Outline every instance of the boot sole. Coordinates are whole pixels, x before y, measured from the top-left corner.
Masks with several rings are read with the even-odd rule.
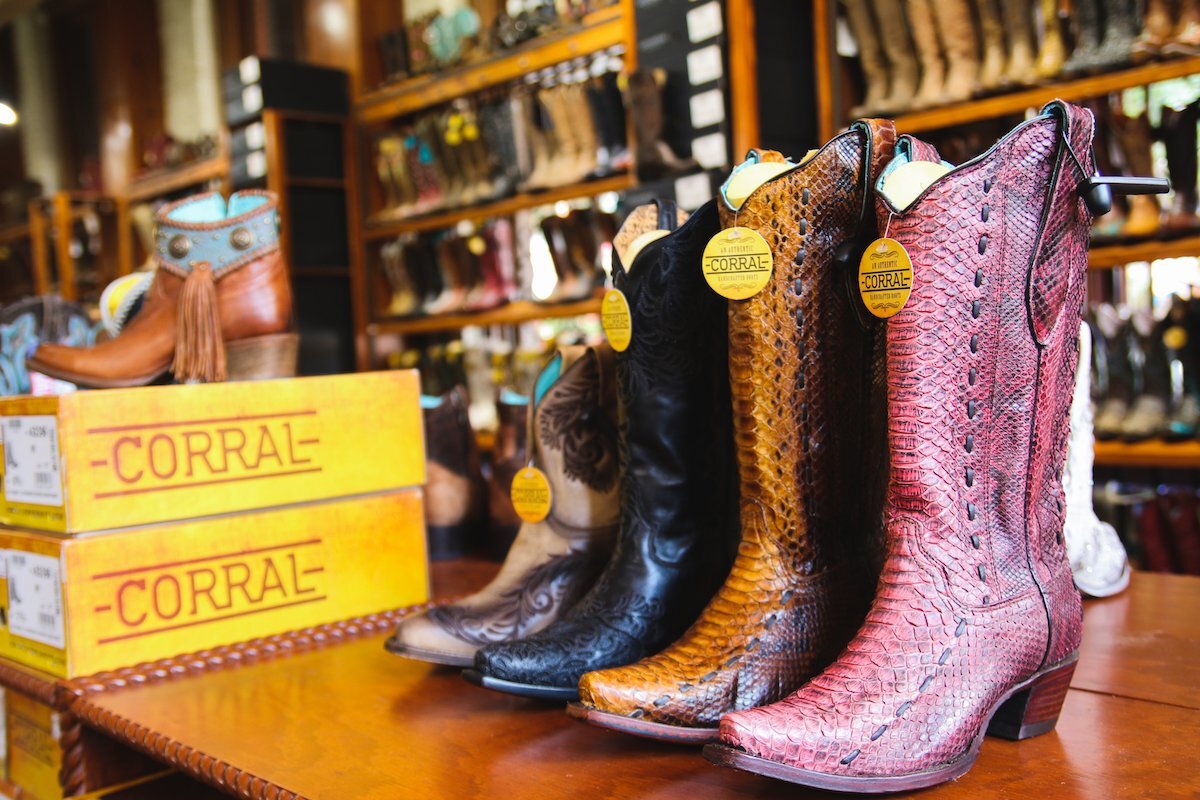
[[[567,715],[595,726],[652,740],[681,744],[705,744],[718,741],[718,728],[703,728],[678,726],[643,720],[590,708],[579,703],[572,703],[567,706]]]
[[[578,699],[578,687],[561,687],[545,686],[508,681],[485,675],[475,669],[464,669],[462,674],[465,680],[475,685],[498,692],[537,699],[560,701],[573,701]]]
[[[733,746],[722,744],[707,744],[702,751],[705,758],[713,764],[730,767],[809,787],[834,791],[871,794],[900,792],[931,787],[960,777],[970,770],[977,758],[985,735],[989,734],[1003,738],[1017,740],[1033,737],[1053,730],[1078,657],[1076,652],[1058,664],[1045,669],[1008,691],[993,705],[986,725],[982,726],[965,753],[950,763],[927,771],[893,776],[840,776],[794,767],[750,754]],[[1045,690],[1051,697],[1037,697],[1034,690]]]
[[[402,657],[440,665],[461,668],[471,666],[474,662],[473,656],[465,657],[421,649],[406,645],[398,641],[393,637],[389,637],[384,644],[384,648],[390,653]]]

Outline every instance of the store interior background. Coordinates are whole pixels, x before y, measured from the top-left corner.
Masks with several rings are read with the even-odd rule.
[[[749,147],[769,147],[797,157],[845,125],[863,99],[867,69],[841,2],[721,1],[722,27],[713,40],[689,41],[688,12],[707,4],[698,0],[621,1],[560,25],[511,51],[470,45],[443,68],[424,75],[398,75],[386,37],[422,16],[462,4],[429,0],[18,0],[0,3],[0,100],[16,111],[16,124],[0,126],[0,304],[52,291],[92,308],[109,280],[143,267],[153,209],[204,189],[266,188],[278,193],[301,335],[301,375],[419,366],[424,391],[434,396],[465,383],[471,397],[470,418],[485,454],[497,428],[496,393],[504,388],[524,392],[554,343],[597,339],[599,298],[615,226],[623,212],[656,195],[674,196],[686,209],[701,204]],[[532,84],[569,83],[578,70],[628,72],[634,67],[658,81],[666,161],[556,165],[558,175],[535,186],[502,188],[493,173],[482,190],[469,157],[458,161],[459,181],[422,206],[405,205],[388,176],[388,155],[424,124],[444,134],[455,111],[483,124],[480,109]],[[1200,54],[1173,53],[1138,64],[1124,63],[1002,86],[938,108],[894,109],[899,130],[930,138],[955,163],[976,155],[1046,98],[1088,100],[1108,114],[1160,126],[1164,106],[1184,109],[1200,97]],[[1118,433],[1097,445],[1096,510],[1117,527],[1136,565],[1149,570],[1200,574],[1200,441]],[[1192,296],[1200,279],[1200,225],[1184,231],[1110,232],[1093,243],[1088,302],[1114,304],[1130,375],[1141,375],[1173,305]],[[266,87],[261,110],[244,109],[249,56],[340,69],[345,87],[311,88],[313,109],[276,108]],[[1200,391],[1189,361],[1182,392],[1134,377],[1132,395],[1157,392],[1169,409]],[[720,73],[696,84],[689,80],[688,55],[713,44],[721,49]],[[509,274],[498,279],[474,250],[512,240]],[[1109,170],[1122,170],[1128,152],[1102,121],[1100,141]],[[1154,175],[1169,176],[1168,141],[1152,137],[1144,143]],[[623,115],[620,124],[630,149],[647,148],[637,121]],[[486,33],[502,5],[501,0],[473,2]],[[1059,21],[1070,40],[1079,26],[1060,3]],[[1177,185],[1196,187],[1194,176],[1169,175]],[[697,102],[719,100],[697,117]]]

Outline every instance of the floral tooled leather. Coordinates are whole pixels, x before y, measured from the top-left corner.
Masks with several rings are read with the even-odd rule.
[[[552,490],[552,510],[547,520],[522,525],[497,577],[483,589],[467,598],[403,620],[386,646],[394,653],[439,663],[467,666],[480,646],[533,634],[555,621],[590,588],[612,554],[618,513],[618,493],[615,479],[602,479],[605,470],[593,467],[572,475],[568,463],[616,464],[617,458],[616,384],[611,350],[603,344],[595,348],[564,347],[548,369],[559,369],[558,377],[528,411],[527,427],[535,432],[529,440],[532,460],[546,475]]]
[[[620,431],[622,519],[616,553],[595,586],[564,618],[526,640],[484,647],[475,658],[480,675],[526,686],[551,687],[571,696],[583,672],[632,662],[664,647],[693,621],[728,569],[736,525],[732,512],[736,510],[726,357],[726,302],[710,290],[697,266],[705,245],[718,229],[717,211],[710,201],[670,235],[645,246],[627,272],[617,261],[613,284],[625,294],[631,310],[633,337],[628,349],[616,355],[621,406]]]
[[[1042,115],[1018,127],[985,154],[937,180],[907,209],[894,209],[880,201],[880,220],[913,257],[913,290],[907,305],[887,323],[890,478],[886,509],[888,556],[866,623],[836,662],[799,691],[772,706],[729,714],[721,721],[720,738],[728,747],[787,767],[789,781],[847,789],[869,785],[875,791],[926,785],[958,775],[971,765],[981,732],[1001,700],[1033,678],[1069,668],[1079,644],[1082,608],[1062,546],[1063,494],[1061,485],[1091,218],[1076,188],[1082,177],[1059,142],[1065,137],[1076,154],[1089,153],[1094,128],[1090,112],[1054,103]],[[1043,308],[1027,305],[1028,292],[1045,292],[1051,270],[1060,273],[1046,308],[1058,305],[1057,323],[1039,328]]]
[[[867,175],[891,158],[896,135],[890,123],[872,121],[836,137],[809,160],[758,188],[737,211],[721,207],[722,227],[743,226],[762,234],[770,246],[775,266],[770,283],[752,298],[730,303],[730,369],[741,500],[741,545],[730,575],[694,625],[667,650],[630,666],[585,675],[580,686],[581,704],[598,710],[670,725],[710,729],[715,739],[717,722],[725,712],[776,701],[831,662],[861,623],[868,601],[870,584],[864,559],[882,500],[869,490],[871,458],[864,446],[871,415],[873,341],[881,329],[861,324],[845,287],[847,265],[836,262],[835,253],[858,235],[864,213],[868,230],[874,223]],[[753,154],[759,162],[782,160],[775,152]]]

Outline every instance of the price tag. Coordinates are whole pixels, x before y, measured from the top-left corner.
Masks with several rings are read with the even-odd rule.
[[[744,227],[733,227],[718,233],[710,240],[703,253],[702,266],[705,279],[716,293],[729,299],[742,300],[750,297],[762,290],[770,280],[773,269],[773,255],[767,242],[757,231]]]
[[[4,476],[4,492],[6,500],[10,502],[62,507],[63,501],[56,418],[52,415],[3,417],[3,432],[5,465]]]
[[[515,511],[522,520],[532,523],[542,522],[549,515],[552,499],[551,489],[548,480],[543,472],[535,467],[528,467],[519,471],[514,477],[510,491],[510,495]]]
[[[859,272],[859,291],[866,308],[876,317],[885,319],[895,315],[904,307],[911,293],[913,274],[911,258],[901,243],[891,238],[882,238],[874,241],[866,248],[860,261]]]
[[[14,634],[58,648],[65,647],[65,632],[59,559],[54,557],[13,550],[7,550],[8,576],[8,616],[9,630]]]
[[[631,321],[631,313],[626,297],[619,289],[609,289],[603,297],[601,309],[601,322],[607,338],[613,349],[618,352],[624,352],[628,347],[632,338]]]

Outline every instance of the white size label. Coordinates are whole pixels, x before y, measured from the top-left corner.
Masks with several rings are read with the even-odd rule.
[[[58,648],[65,648],[65,630],[59,560],[54,557],[12,550],[7,552],[8,571],[9,630],[14,634]]]
[[[726,136],[719,131],[714,133],[699,137],[692,141],[692,154],[699,165],[706,169],[714,169],[723,168],[728,165],[728,148]]]
[[[725,120],[725,105],[723,93],[718,87],[692,96],[689,101],[692,126],[697,129],[708,127],[719,123]]]
[[[718,35],[723,31],[723,23],[720,5],[715,0],[703,4],[688,11],[686,17],[687,27],[689,40],[693,43],[703,41]]]
[[[677,205],[685,210],[692,211],[700,207],[713,196],[711,181],[708,174],[702,172],[679,178],[675,182],[675,193]]]
[[[246,154],[246,163],[247,173],[250,178],[259,178],[265,175],[267,170],[267,166],[264,152],[260,150]]]
[[[713,44],[692,52],[687,56],[687,65],[689,81],[691,85],[698,85],[717,80],[723,76],[723,67],[721,50],[717,45]]]
[[[256,112],[262,109],[263,105],[263,97],[261,85],[257,84],[252,84],[244,88],[242,92],[242,103],[244,111],[248,113]]]
[[[12,502],[62,507],[63,501],[56,418],[52,415],[3,417],[3,430],[5,467],[4,476],[4,493],[7,501]]]
[[[255,122],[246,127],[245,132],[245,138],[248,150],[253,150],[262,149],[265,145],[265,129],[262,122]]]
[[[238,67],[240,80],[244,84],[250,84],[259,81],[261,74],[261,64],[257,56],[248,56],[240,61]]]

